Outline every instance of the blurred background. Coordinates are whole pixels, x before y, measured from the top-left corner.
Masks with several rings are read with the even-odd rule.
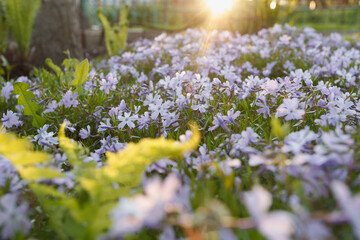
[[[40,66],[44,64],[46,58],[51,58],[55,64],[60,65],[65,57],[72,57],[80,59],[87,57],[94,58],[98,56],[114,55],[123,49],[126,42],[130,42],[140,38],[152,38],[165,31],[169,33],[179,32],[189,28],[204,28],[210,30],[215,29],[237,31],[243,34],[256,32],[263,28],[271,27],[276,23],[283,24],[287,23],[300,28],[309,26],[326,34],[335,31],[345,35],[358,33],[360,29],[360,0],[0,0],[0,75],[27,75],[34,66]]]
[[[244,33],[253,32],[265,27],[271,26],[276,22],[289,24],[301,27],[306,25],[312,26],[318,30],[353,30],[355,31],[360,29],[360,0],[229,0],[132,0],[82,0],[81,3],[86,19],[87,26],[95,28],[101,26],[96,14],[97,9],[100,7],[109,18],[115,20],[118,16],[118,9],[127,3],[130,7],[130,11],[129,18],[131,26],[148,27],[158,27],[164,25],[169,26],[169,30],[175,30],[187,26],[195,27],[200,25],[209,16],[209,12],[220,10],[228,5],[227,13],[223,14],[222,18],[226,18],[227,22],[223,27],[230,30],[236,30]]]

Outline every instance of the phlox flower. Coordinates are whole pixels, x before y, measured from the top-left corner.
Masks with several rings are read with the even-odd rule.
[[[279,89],[279,83],[275,80],[270,80],[270,79],[265,82],[265,83],[261,85],[262,89],[264,89],[267,94],[276,94],[276,93]]]
[[[92,128],[88,125],[86,129],[83,128],[79,131],[81,132],[79,133],[81,138],[84,139],[85,139],[91,136],[90,133],[91,129]]]
[[[270,116],[270,108],[267,104],[266,97],[264,95],[260,95],[258,98],[258,101],[255,102],[255,105],[259,107],[260,107],[260,108],[256,110],[259,114],[263,114],[263,117],[266,118]]]
[[[301,152],[308,152],[309,150],[307,145],[318,138],[318,135],[311,131],[307,125],[305,128],[297,132],[293,132],[291,133],[287,136],[286,137],[284,141],[284,145],[282,149],[282,151],[287,152],[291,152],[295,154],[299,154]]]
[[[3,188],[7,187],[9,188],[8,192],[14,192],[19,190],[23,188],[26,184],[23,180],[21,180],[17,172],[17,171],[11,162],[0,155],[0,188]]]
[[[171,105],[170,101],[166,101],[166,102],[158,104],[149,104],[149,109],[151,112],[151,119],[155,120],[160,115],[162,116],[168,113],[168,109],[172,104]]]
[[[100,82],[100,90],[104,91],[105,94],[109,94],[110,90],[112,91],[116,90],[116,86],[118,82],[118,79],[115,77],[114,77],[112,73],[109,73],[106,77],[105,79],[101,79]]]
[[[213,122],[213,126],[208,129],[208,131],[212,131],[218,128],[219,127],[220,127],[225,130],[227,130],[228,129],[226,125],[226,122],[223,115],[220,113],[219,113],[215,116],[214,117]]]
[[[11,94],[14,90],[13,84],[10,82],[5,82],[4,85],[1,90],[1,96],[4,97],[6,102],[10,99]]]
[[[1,118],[2,124],[3,127],[8,128],[8,129],[14,127],[12,126],[18,127],[22,125],[23,123],[19,118],[18,114],[13,112],[14,111],[8,110],[7,109],[7,114],[3,113],[3,117]]]
[[[143,128],[147,129],[149,124],[151,120],[150,118],[150,114],[149,112],[145,112],[143,115],[139,115],[138,120],[138,127],[139,129],[143,129]]]
[[[45,124],[44,126],[37,130],[38,134],[34,136],[34,140],[32,141],[37,142],[41,145],[46,147],[47,146],[57,145],[58,143],[58,138],[53,136],[56,134],[53,132],[47,132],[47,131],[50,126],[51,125]]]
[[[124,113],[124,115],[118,117],[119,122],[120,122],[118,126],[119,129],[123,129],[126,125],[131,129],[136,127],[135,126],[134,122],[138,120],[138,116],[136,115],[131,116],[131,114],[129,111],[128,113]]]
[[[137,232],[143,227],[156,227],[166,215],[169,210],[164,207],[168,204],[172,203],[172,207],[176,208],[177,197],[176,193],[181,184],[178,179],[174,174],[170,175],[163,181],[158,178],[152,179],[146,183],[144,190],[144,194],[140,194],[133,197],[132,199],[128,198],[121,198],[111,214],[112,221],[112,225],[109,236],[118,237]]]
[[[80,103],[76,100],[78,96],[78,94],[77,92],[73,93],[71,92],[73,91],[69,90],[62,96],[64,97],[60,100],[59,105],[60,106],[64,105],[66,107],[64,108],[76,107]]]
[[[27,234],[31,228],[31,223],[28,217],[27,218],[27,213],[29,209],[28,203],[22,203],[19,205],[17,204],[18,198],[16,194],[4,194],[0,199],[0,217],[1,237],[3,239],[12,239],[16,233],[21,232]]]
[[[179,123],[177,122],[179,118],[180,113],[172,112],[168,112],[170,113],[165,114],[162,116],[162,120],[164,128],[166,128],[172,125],[174,127],[180,126],[179,125]]]
[[[104,121],[105,119],[105,124],[104,122],[100,122],[100,126],[98,127],[98,131],[101,132],[103,132],[109,129],[112,130],[110,129],[114,129],[114,128],[111,123],[110,121],[112,120],[109,118],[105,118]]]
[[[232,109],[228,111],[227,110],[227,114],[228,115],[224,116],[224,121],[225,119],[226,123],[229,123],[236,124],[235,120],[240,116],[240,111],[233,112],[235,111]]]
[[[354,233],[357,239],[360,239],[360,194],[353,196],[347,186],[343,183],[339,181],[333,181],[331,184],[331,188],[340,207],[342,211],[345,215],[347,219],[350,223],[352,225]]]
[[[284,99],[282,104],[277,108],[276,117],[281,117],[285,116],[285,120],[302,119],[302,118],[305,113],[306,112],[302,109],[298,109],[299,105],[299,101],[297,98],[293,98],[291,99]]]
[[[45,113],[50,113],[55,111],[58,106],[57,102],[55,101],[57,100],[54,100],[49,103],[48,104],[44,112]]]
[[[284,240],[291,239],[291,236],[294,231],[294,227],[293,218],[291,214],[287,212],[278,210],[279,211],[275,211],[267,212],[272,204],[272,197],[270,193],[260,186],[256,184],[251,191],[244,193],[244,198],[245,204],[250,214],[253,218],[256,224],[259,231],[270,240]]]

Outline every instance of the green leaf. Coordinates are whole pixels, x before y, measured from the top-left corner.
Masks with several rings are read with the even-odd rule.
[[[33,152],[27,151],[29,152],[17,152],[10,154],[8,154],[12,159],[13,164],[15,165],[19,165],[23,166],[28,165],[33,165],[33,164],[46,162],[50,160],[49,156],[47,154],[40,152]]]
[[[4,52],[6,50],[8,42],[8,27],[5,20],[4,16],[0,15],[0,53]],[[1,72],[0,75],[2,75]]]
[[[31,38],[32,31],[36,16],[40,8],[42,0],[2,0],[1,2],[4,8],[5,16],[8,25],[11,32],[11,34],[14,38],[18,46],[18,50],[21,58],[26,59],[28,55]]]
[[[31,167],[28,167],[19,169],[18,170],[22,178],[28,180],[35,180],[44,179],[61,178],[65,177],[62,173],[55,169],[47,168]]]
[[[113,26],[111,26],[109,22],[104,15],[104,13],[103,15],[99,9],[97,13],[100,20],[103,26],[104,30],[106,47],[108,52],[109,56],[112,56],[116,54],[126,46],[126,42],[128,33],[127,34],[128,26],[128,22],[127,18],[128,16],[129,8],[130,7],[126,6],[120,10],[120,15],[118,23]]]
[[[78,143],[77,143],[71,139],[67,138],[65,135],[65,129],[66,123],[63,123],[58,133],[59,145],[63,150],[66,153],[68,161],[74,166],[78,166],[82,164],[82,158],[80,158],[86,154],[86,149],[85,149]]]
[[[285,138],[288,135],[289,131],[289,127],[287,123],[283,125],[281,125],[281,123],[279,119],[274,116],[271,119],[271,131],[273,135],[277,137],[281,140]]]
[[[38,128],[42,127],[45,124],[46,120],[37,113],[41,110],[41,109],[39,104],[34,101],[35,99],[35,95],[30,91],[27,90],[31,87],[25,83],[19,82],[14,84],[14,92],[15,94],[19,94],[18,100],[18,104],[21,105],[25,105],[24,110],[24,115],[32,116],[33,118],[32,125]]]
[[[103,26],[104,30],[105,38],[105,42],[106,46],[109,56],[113,56],[113,51],[111,42],[114,41],[111,29],[111,26],[109,22],[106,18],[101,12],[102,11],[98,10],[97,14]]]
[[[70,84],[74,86],[76,86],[76,90],[79,92],[83,83],[85,83],[88,77],[89,69],[90,68],[89,64],[88,59],[86,59],[76,66],[74,75],[74,79]]]
[[[46,65],[50,68],[56,73],[57,77],[61,77],[63,74],[63,73],[60,67],[53,63],[53,61],[49,58],[48,57],[45,61]]]
[[[36,183],[32,183],[31,182],[30,187],[35,194],[39,196],[49,196],[53,197],[64,198],[65,197],[63,193],[58,192],[54,187]]]

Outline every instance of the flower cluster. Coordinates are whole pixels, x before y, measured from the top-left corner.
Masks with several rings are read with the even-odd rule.
[[[185,128],[190,119],[196,121],[202,133],[202,142],[197,151],[185,154],[183,160],[163,158],[148,167],[143,176],[143,194],[134,188],[134,196],[122,197],[109,214],[111,221],[104,238],[122,238],[127,234],[155,234],[159,238],[214,238],[213,234],[226,239],[259,239],[261,234],[268,239],[333,239],[360,238],[360,212],[359,198],[360,180],[359,139],[360,103],[360,51],[358,42],[346,40],[339,34],[324,35],[310,28],[299,30],[288,25],[276,25],[252,35],[242,35],[225,31],[206,31],[202,29],[191,29],[172,35],[163,34],[152,40],[143,39],[133,43],[121,54],[95,64],[80,92],[66,82],[72,69],[63,72],[62,86],[58,85],[58,76],[38,73],[36,80],[23,77],[17,80],[28,83],[42,107],[42,115],[47,123],[40,128],[31,126],[31,117],[24,113],[23,106],[17,104],[12,80],[3,84],[0,94],[7,106],[2,105],[2,125],[5,131],[14,131],[33,140],[35,147],[53,154],[53,167],[69,173],[78,166],[70,166],[65,153],[59,148],[56,134],[61,123],[67,121],[72,123],[68,130],[70,137],[88,149],[81,158],[85,162],[95,162],[96,169],[106,166],[106,152],[119,152],[130,142],[138,141],[145,137],[162,137],[187,141],[193,133]],[[26,184],[21,181],[12,166],[0,158],[0,193],[4,193],[0,204],[9,204],[8,195],[26,188]],[[23,217],[10,222],[1,222],[1,213],[7,209],[0,206],[0,227],[3,238],[10,238],[22,227],[23,233],[29,233],[30,226],[25,215],[28,206],[12,203],[8,206]],[[62,191],[71,188],[70,194],[77,189],[69,176],[67,184],[60,183]],[[215,199],[222,203],[215,206],[210,203]],[[272,122],[276,117],[279,127]],[[13,223],[19,225],[8,227]]]

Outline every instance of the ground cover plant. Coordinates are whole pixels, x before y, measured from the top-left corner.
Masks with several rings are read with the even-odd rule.
[[[140,40],[130,45],[123,51],[107,60],[91,62],[67,58],[62,66],[57,66],[47,59],[48,69],[35,69],[31,76],[2,81],[1,97],[2,131],[0,135],[0,225],[1,239],[184,239],[360,239],[360,165],[359,116],[360,44],[355,38],[346,40],[336,33],[325,36],[310,28],[299,30],[288,25],[276,25],[252,35],[242,35],[225,31],[207,31],[199,29],[190,29],[182,33],[171,35],[162,34],[153,40]]]

